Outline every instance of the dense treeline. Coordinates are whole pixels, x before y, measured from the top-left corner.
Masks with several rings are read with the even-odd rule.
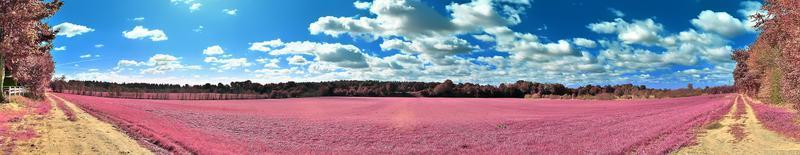
[[[746,49],[735,51],[732,57],[737,63],[734,73],[735,87],[739,92],[766,102],[776,104],[794,104],[795,109],[800,110],[800,66],[800,32],[800,5],[797,1],[785,0],[766,0],[763,9],[767,11],[767,14],[758,14],[754,15],[756,26],[761,32],[756,41]]]
[[[53,91],[58,92],[97,96],[126,98],[163,99],[197,99],[201,100],[234,99],[286,98],[303,97],[330,96],[396,97],[469,97],[492,98],[500,97],[521,98],[525,97],[529,98],[594,99],[643,98],[656,98],[694,96],[704,94],[730,93],[734,91],[732,87],[727,86],[698,89],[691,88],[674,90],[660,89],[651,89],[644,86],[636,86],[631,84],[608,86],[590,85],[574,88],[569,88],[561,84],[541,83],[522,81],[495,86],[491,85],[481,85],[469,83],[454,84],[450,79],[443,82],[410,82],[388,81],[351,81],[347,80],[323,82],[295,82],[260,84],[249,81],[233,82],[226,84],[183,85],[167,84],[127,83],[119,83],[95,81],[80,81],[72,80],[66,81],[62,78],[54,79],[51,85]]]

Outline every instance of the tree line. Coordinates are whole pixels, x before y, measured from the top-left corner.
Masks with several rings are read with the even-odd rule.
[[[30,91],[30,96],[37,98],[42,97],[46,89],[54,71],[54,63],[50,51],[53,47],[52,42],[55,38],[59,30],[51,30],[48,24],[41,21],[54,15],[59,8],[64,4],[59,0],[46,1],[38,0],[0,0],[0,87],[2,87],[4,77],[7,69],[15,80],[15,81],[27,87]],[[0,100],[4,100],[3,93],[0,93]]]
[[[386,97],[461,97],[484,98],[547,98],[570,99],[604,99],[635,98],[659,98],[693,96],[707,94],[734,93],[733,87],[729,86],[709,87],[701,89],[688,88],[672,90],[668,89],[654,89],[641,85],[626,84],[622,85],[588,85],[575,88],[568,88],[562,84],[552,83],[540,83],[520,80],[514,83],[504,83],[496,86],[467,83],[453,83],[450,79],[442,82],[375,81],[371,80],[362,81],[350,80],[319,82],[290,82],[260,84],[249,80],[238,82],[196,85],[159,84],[141,83],[121,83],[98,81],[90,81],[66,80],[62,77],[54,79],[49,86],[55,92],[107,97],[149,99],[176,99],[211,100],[238,99],[262,99],[331,96]]]
[[[789,0],[765,0],[762,9],[766,10],[766,14],[760,13],[752,16],[756,23],[755,27],[761,32],[756,41],[746,48],[738,50],[733,53],[732,57],[737,63],[733,76],[735,81],[734,85],[737,91],[741,93],[768,103],[777,104],[793,104],[795,109],[800,110],[800,66],[800,23],[800,2]]]

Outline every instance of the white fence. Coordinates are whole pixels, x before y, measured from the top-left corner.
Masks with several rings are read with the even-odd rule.
[[[8,96],[15,95],[24,95],[22,94],[27,93],[27,89],[25,87],[19,86],[9,86],[7,87],[3,87],[3,93]]]

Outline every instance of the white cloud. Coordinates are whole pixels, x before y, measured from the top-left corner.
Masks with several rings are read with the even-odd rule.
[[[191,13],[192,12],[199,10],[202,5],[201,3],[192,3],[189,8]]]
[[[94,29],[85,26],[73,24],[68,22],[65,22],[52,27],[51,29],[59,31],[57,34],[59,36],[65,36],[69,38],[86,33],[94,31]]]
[[[198,27],[192,30],[192,31],[197,32],[202,32],[204,28],[204,26],[200,25]]]
[[[202,5],[201,3],[197,2],[194,0],[171,0],[169,1],[175,5],[184,4],[184,5],[188,5],[189,7],[190,12],[193,12],[199,10]]]
[[[253,51],[258,51],[267,52],[272,50],[272,48],[277,47],[283,45],[283,43],[280,39],[276,39],[274,40],[259,42],[249,43],[251,46],[247,49]]]
[[[304,57],[297,55],[293,55],[295,56],[289,57],[286,59],[290,65],[305,65],[309,64],[308,59],[307,61]]]
[[[148,68],[141,69],[140,72],[142,74],[161,74],[172,71],[181,70],[198,70],[203,68],[196,65],[185,65],[180,62],[180,58],[171,55],[163,54],[155,54],[154,56],[150,57],[146,63],[143,64]],[[125,62],[122,61],[118,62],[119,67],[125,65],[130,66],[139,66],[137,65],[129,65],[137,62],[133,61],[134,62],[127,61]]]
[[[221,71],[235,69],[243,67],[247,67],[252,66],[252,63],[248,62],[247,58],[225,58],[209,57],[204,58],[204,62],[210,63],[216,66],[215,68],[219,71]]]
[[[144,62],[140,62],[133,60],[119,60],[117,64],[118,67],[122,67],[137,66],[141,66],[147,64]]]
[[[742,8],[737,11],[745,18],[744,21],[749,31],[755,31],[755,27],[756,23],[754,18],[750,17],[756,14],[760,14],[765,15],[767,14],[767,11],[763,10],[762,7],[762,3],[757,1],[744,1],[740,3],[740,4]]]
[[[237,14],[238,10],[239,9],[223,9],[222,12],[229,15],[233,15],[232,16]]]
[[[137,17],[132,20],[136,21],[143,21],[146,19],[143,17]]]
[[[733,37],[748,31],[748,26],[744,23],[738,19],[732,16],[725,12],[717,12],[706,10],[700,13],[696,19],[692,19],[691,23],[696,27],[705,31],[712,32],[728,37]]]
[[[369,9],[372,4],[371,2],[364,2],[360,1],[356,1],[353,3],[356,8],[361,10],[365,10]]]
[[[383,37],[384,42],[382,47],[389,47],[382,50],[396,49],[409,53],[418,53],[433,58],[441,58],[448,55],[459,54],[478,50],[477,46],[471,44],[458,37],[458,35],[479,32],[485,28],[513,25],[521,22],[519,15],[531,4],[528,0],[512,1],[497,1],[479,0],[466,3],[452,3],[446,6],[446,10],[450,13],[450,18],[439,13],[434,9],[418,1],[375,0],[369,6],[369,11],[376,17],[337,17],[327,16],[321,17],[315,22],[309,25],[310,34],[323,34],[335,37],[345,34],[358,38],[364,38],[368,40],[376,40]]]
[[[256,62],[263,64],[264,64],[264,68],[280,68],[278,64],[281,61],[278,59],[273,59],[259,58],[261,59],[256,59]]]
[[[582,47],[590,48],[592,48],[596,47],[596,43],[595,41],[583,38],[577,38],[573,39],[574,44]]]
[[[289,42],[285,43],[279,39],[275,39],[275,40],[251,43],[249,50],[267,52],[272,55],[302,54],[315,56],[315,61],[323,63],[329,63],[336,66],[346,68],[364,68],[369,67],[365,59],[365,55],[358,47],[351,45],[345,45],[337,43],[333,44],[329,43],[321,43],[305,41],[299,42]]]
[[[90,72],[96,72],[100,70],[98,69],[93,68],[91,69],[86,70]]]
[[[224,54],[224,50],[218,45],[213,45],[215,46],[211,46],[203,50],[203,54],[205,55],[209,55],[209,56],[213,55],[217,55]]]
[[[638,20],[633,20],[633,23],[629,23],[622,19],[618,18],[611,22],[607,22],[593,23],[586,26],[593,31],[598,33],[609,34],[616,33],[619,40],[623,41],[624,43],[631,44],[642,44],[649,45],[653,44],[658,43],[660,37],[659,34],[663,30],[663,26],[659,23],[655,23],[652,19]]]
[[[90,58],[93,56],[90,54],[87,54],[79,56],[81,58]]]
[[[52,50],[58,51],[62,51],[67,50],[67,47],[65,46],[59,46],[61,47],[57,47]]]
[[[626,15],[623,12],[617,9],[613,8],[609,8],[607,9],[617,17],[623,17]]]
[[[97,44],[93,46],[96,48],[101,48],[105,46],[102,44]]]
[[[157,29],[150,30],[141,26],[137,26],[132,29],[133,30],[127,31],[123,31],[123,36],[129,39],[139,39],[148,38],[152,41],[164,41],[168,39],[167,35],[161,30]]]

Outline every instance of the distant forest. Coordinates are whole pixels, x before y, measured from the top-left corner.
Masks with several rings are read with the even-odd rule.
[[[735,89],[731,86],[708,87],[699,89],[692,88],[690,83],[687,88],[673,90],[667,89],[654,89],[641,85],[626,84],[622,85],[588,85],[575,88],[569,88],[561,84],[529,82],[520,80],[515,83],[505,83],[497,86],[466,83],[455,84],[450,79],[443,82],[410,82],[388,81],[357,81],[349,80],[322,82],[292,82],[263,84],[246,81],[237,82],[199,85],[156,84],[142,83],[119,83],[96,81],[80,81],[72,80],[66,81],[63,77],[53,80],[50,84],[52,91],[56,92],[95,96],[122,98],[151,99],[205,100],[246,99],[263,99],[309,97],[330,96],[390,97],[459,97],[482,98],[543,98],[566,99],[622,99],[645,98],[661,98],[695,96],[705,94],[733,93]]]

